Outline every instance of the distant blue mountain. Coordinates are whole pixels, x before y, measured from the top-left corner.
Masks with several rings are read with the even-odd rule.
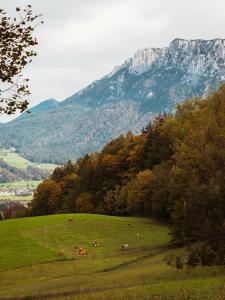
[[[194,40],[174,39],[168,47],[162,48],[148,48],[137,51],[133,57],[128,59],[121,65],[117,67],[108,75],[94,82],[87,87],[62,102],[52,99],[45,101],[31,109],[31,113],[22,116],[8,123],[1,126],[0,137],[0,146],[5,148],[13,146],[23,155],[29,159],[34,161],[55,162],[60,163],[70,159],[74,160],[87,153],[101,149],[103,145],[115,137],[130,130],[137,133],[157,114],[164,111],[173,112],[177,103],[194,96],[204,96],[218,87],[225,79],[225,39],[203,40]]]
[[[30,112],[35,113],[39,113],[45,110],[53,109],[54,108],[58,107],[59,103],[57,100],[51,98],[51,99],[46,100],[42,102],[30,109]]]
[[[58,101],[52,98],[46,100],[31,108],[30,108],[28,112],[25,112],[18,117],[14,122],[16,122],[22,119],[33,118],[34,113],[35,114],[38,114],[44,112],[45,112],[58,107],[59,103]]]

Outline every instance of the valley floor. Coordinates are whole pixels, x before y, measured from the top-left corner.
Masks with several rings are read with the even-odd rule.
[[[182,253],[185,249],[172,249],[169,243],[168,227],[145,218],[113,217],[109,216],[76,214],[77,215],[60,215],[9,220],[0,222],[0,299],[109,299],[177,299],[181,300],[190,299],[221,299],[225,299],[225,269],[218,267],[200,267],[190,270],[184,269],[178,270],[169,266],[165,263],[165,257],[170,253]],[[74,250],[74,246],[88,249],[88,256],[84,257],[77,256]],[[90,243],[95,239],[99,242],[99,246],[95,247]],[[128,249],[121,249],[121,244],[128,244]],[[58,252],[64,252],[66,256],[58,256]],[[140,239],[136,237],[139,232]]]

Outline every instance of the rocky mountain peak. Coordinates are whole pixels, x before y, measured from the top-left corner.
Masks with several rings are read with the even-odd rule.
[[[214,69],[218,67],[217,65],[220,64],[219,69],[223,64],[225,67],[225,39],[221,39],[203,40],[204,39],[189,40],[177,38],[170,43],[169,47],[157,48],[153,48],[149,47],[144,49],[140,49],[135,53],[133,57],[127,60],[121,65],[116,67],[110,75],[114,74],[123,68],[128,68],[129,72],[134,74],[139,75],[149,70],[153,65],[159,68],[164,67],[175,65],[181,67],[186,68],[188,73],[193,72],[195,73],[204,72],[206,68],[212,66]]]
[[[131,60],[130,62],[129,71],[132,73],[140,74],[146,72],[157,60],[160,56],[164,54],[166,48],[147,48],[143,49],[140,49],[136,52],[134,56]]]

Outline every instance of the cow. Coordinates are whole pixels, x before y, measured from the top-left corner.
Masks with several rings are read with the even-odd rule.
[[[124,249],[128,249],[128,244],[122,244],[121,247],[121,249],[126,250]]]
[[[79,249],[76,245],[74,248],[74,250],[77,256],[78,254],[79,256]]]
[[[79,256],[87,256],[88,254],[88,253],[87,249],[83,248],[79,248],[78,253]]]
[[[65,256],[65,254],[64,250],[60,250],[59,252],[58,250],[58,256]]]
[[[139,233],[137,231],[136,236],[139,241],[141,238]]]
[[[68,223],[74,223],[75,220],[71,218],[72,219],[68,219]]]
[[[99,244],[97,240],[93,240],[92,242],[92,246],[97,247],[99,246]]]

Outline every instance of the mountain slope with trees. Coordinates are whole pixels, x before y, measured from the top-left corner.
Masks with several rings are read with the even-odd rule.
[[[110,74],[94,82],[84,89],[76,93],[62,102],[52,100],[45,102],[40,106],[33,108],[32,113],[19,118],[9,123],[1,125],[0,138],[0,147],[8,149],[13,146],[24,157],[34,162],[64,163],[69,159],[75,160],[87,153],[99,150],[112,139],[130,130],[135,133],[139,133],[156,114],[164,112],[174,112],[176,104],[195,96],[205,96],[211,91],[217,88],[225,79],[225,40],[221,39],[209,40],[191,40],[176,39],[166,48],[149,48],[138,50],[134,57],[127,60],[120,66],[115,68]]]

